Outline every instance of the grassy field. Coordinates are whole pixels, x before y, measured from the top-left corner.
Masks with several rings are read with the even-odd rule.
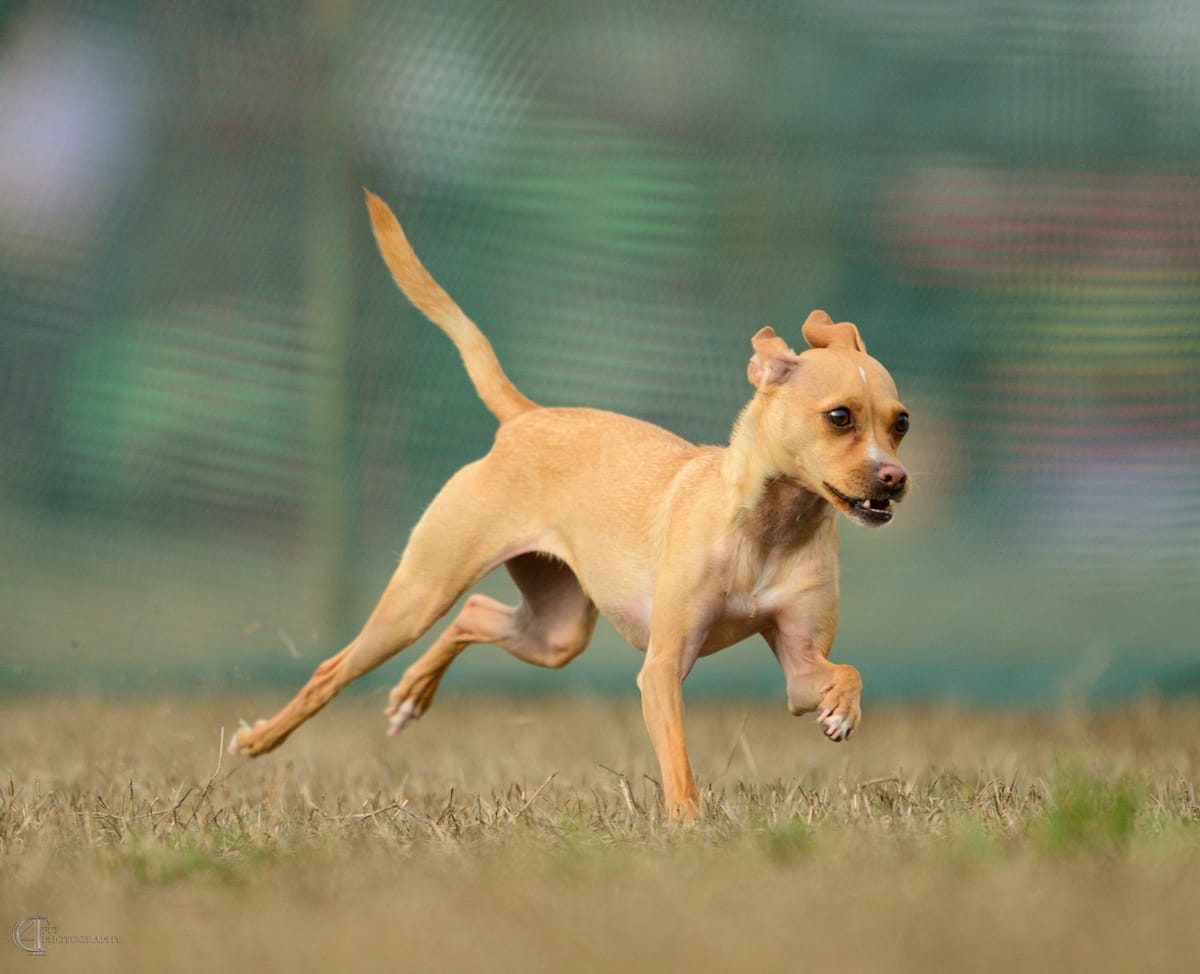
[[[1156,704],[1068,715],[992,713],[945,708],[869,710],[862,732],[848,745],[829,745],[810,722],[759,704],[690,706],[687,730],[708,813],[701,825],[684,831],[662,823],[654,766],[636,699],[604,700],[446,698],[399,739],[385,739],[378,696],[339,699],[275,754],[253,763],[222,756],[222,734],[281,700],[189,699],[107,701],[58,697],[0,701],[0,970],[220,971],[223,964],[269,970],[576,971],[1194,971],[1200,963],[1200,706]],[[11,940],[14,923],[43,915],[44,956],[25,955]]]

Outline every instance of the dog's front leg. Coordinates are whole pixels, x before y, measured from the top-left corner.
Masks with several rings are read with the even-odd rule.
[[[637,680],[641,695],[644,720],[660,766],[665,807],[669,818],[692,822],[699,815],[699,798],[686,750],[682,719],[682,681],[686,673],[682,648],[665,643],[656,643],[653,637]]]
[[[793,604],[764,635],[780,665],[786,680],[789,712],[796,716],[819,709],[818,719],[827,737],[836,742],[847,740],[861,723],[861,676],[854,666],[830,662],[828,657],[833,643],[837,624],[837,587],[832,584],[811,590]]]

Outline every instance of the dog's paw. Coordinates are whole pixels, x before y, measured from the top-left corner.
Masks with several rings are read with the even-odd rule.
[[[838,713],[826,707],[818,718],[818,723],[824,724],[824,733],[831,740],[837,742],[848,740],[856,730],[856,726],[846,715]]]
[[[257,755],[261,749],[256,747],[257,742],[256,737],[261,728],[268,722],[264,719],[258,719],[252,727],[245,720],[241,720],[239,729],[232,737],[227,747],[227,752],[231,755],[252,757]]]
[[[385,714],[388,718],[388,736],[394,736],[404,729],[407,725],[416,720],[423,714],[423,709],[419,709],[415,699],[409,698],[397,703],[390,704],[385,710]]]
[[[389,703],[384,712],[388,720],[388,735],[393,736],[426,713],[432,703],[446,666],[436,669],[425,669],[419,662],[411,667],[389,694]]]
[[[817,721],[823,728],[825,736],[835,742],[847,741],[854,734],[861,720],[861,709],[859,703],[860,684],[856,681],[849,681],[850,685],[841,686],[836,682],[821,689],[823,695]]]

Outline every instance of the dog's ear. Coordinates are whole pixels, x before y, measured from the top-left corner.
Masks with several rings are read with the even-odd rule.
[[[843,348],[866,353],[866,347],[855,325],[849,322],[834,323],[826,311],[814,310],[808,317],[802,329],[802,335],[812,348]]]
[[[774,331],[769,325],[761,329],[752,339],[754,353],[748,364],[747,375],[751,384],[760,390],[784,382],[799,363],[799,357]]]

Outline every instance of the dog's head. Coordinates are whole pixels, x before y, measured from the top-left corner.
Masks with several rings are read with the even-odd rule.
[[[892,520],[892,504],[902,499],[908,488],[908,476],[895,453],[909,426],[909,416],[885,367],[869,356],[856,326],[848,322],[836,323],[823,311],[813,311],[801,331],[811,348],[798,355],[768,326],[753,337],[754,354],[748,366],[748,378],[757,391],[760,442],[781,474],[794,478],[859,524],[879,526]]]

